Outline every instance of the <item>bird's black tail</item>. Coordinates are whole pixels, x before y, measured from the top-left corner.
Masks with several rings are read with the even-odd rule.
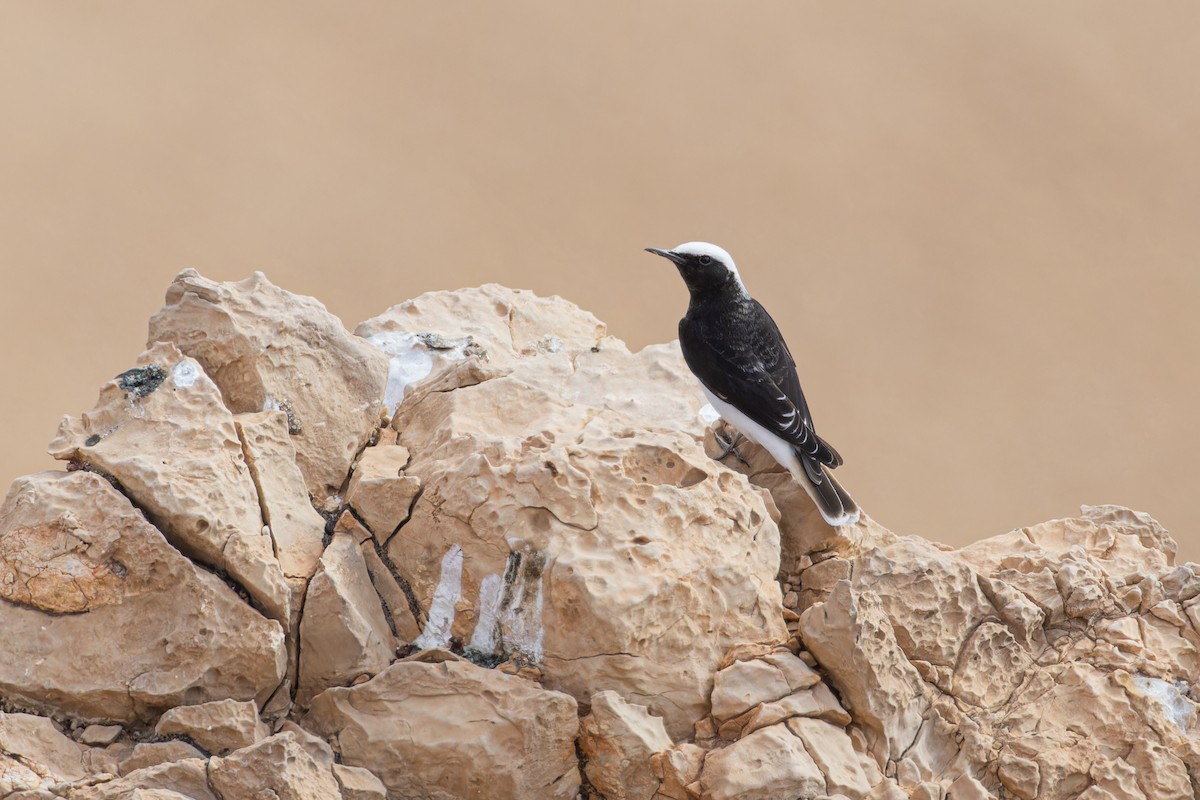
[[[857,522],[860,516],[860,510],[856,503],[832,475],[831,471],[815,460],[807,457],[798,451],[797,456],[803,467],[801,474],[795,476],[812,499],[826,522],[835,527]]]

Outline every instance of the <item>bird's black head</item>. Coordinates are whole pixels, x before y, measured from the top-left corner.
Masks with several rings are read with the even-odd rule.
[[[694,298],[731,293],[744,296],[746,291],[732,257],[723,248],[704,242],[688,242],[668,251],[655,248],[644,248],[649,252],[659,255],[670,260],[674,263]]]

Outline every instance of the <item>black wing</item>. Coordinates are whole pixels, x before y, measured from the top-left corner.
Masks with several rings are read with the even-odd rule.
[[[843,460],[836,450],[816,434],[813,420],[799,382],[795,362],[777,325],[765,308],[755,299],[750,300],[757,312],[758,326],[771,333],[761,345],[763,350],[769,357],[764,358],[764,365],[774,381],[779,386],[800,412],[808,429],[817,439],[821,446],[822,451],[828,451],[829,459],[817,458],[823,463],[835,468],[842,465]],[[768,346],[767,341],[778,343],[778,347]]]
[[[841,464],[841,457],[817,436],[796,374],[794,361],[774,321],[757,301],[751,301],[734,314],[721,317],[698,314],[681,319],[679,330],[682,351],[688,365],[709,391],[732,404],[755,422],[793,444],[799,452],[816,462],[834,467]]]

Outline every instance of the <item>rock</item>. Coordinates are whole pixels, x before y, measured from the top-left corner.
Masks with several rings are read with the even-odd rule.
[[[99,746],[111,744],[117,740],[123,732],[123,727],[114,725],[88,725],[79,736],[79,741],[83,744],[91,746]]]
[[[342,800],[386,800],[386,787],[375,775],[366,769],[335,763],[332,767],[333,773],[340,788]]]
[[[116,775],[120,774],[119,764],[130,756],[135,745],[126,741],[102,747],[86,747],[82,749],[82,755],[85,771],[91,776],[103,774]]]
[[[711,416],[674,343],[631,352],[594,317],[565,301],[497,287],[422,295],[362,324],[355,338],[314,301],[284,293],[261,278],[221,285],[187,272],[179,276],[151,330],[164,341],[103,389],[96,411],[65,421],[53,446],[71,471],[19,478],[0,511],[0,694],[7,705],[68,718],[76,744],[44,718],[0,713],[0,792],[29,800],[54,798],[415,797],[575,798],[577,792],[653,800],[777,797],[890,800],[1192,798],[1200,761],[1200,565],[1175,563],[1175,542],[1149,515],[1105,505],[957,548],[895,535],[865,515],[856,525],[830,529],[788,475],[757,446],[742,447],[748,463],[716,463]],[[159,734],[186,738],[131,744],[154,725]]]
[[[1001,755],[996,773],[1006,789],[1023,800],[1033,800],[1038,794],[1040,782],[1040,773],[1038,765],[1035,761],[1017,756],[1011,753]]]
[[[540,667],[547,685],[586,701],[594,689],[611,687],[663,717],[670,736],[683,737],[707,708],[714,668],[730,645],[748,641],[781,641],[786,637],[777,582],[777,529],[759,491],[703,454],[696,411],[703,405],[676,351],[650,347],[635,355],[597,328],[593,317],[561,301],[546,303],[525,293],[487,287],[475,292],[425,296],[358,328],[368,337],[390,326],[412,333],[428,330],[448,338],[474,337],[498,373],[473,372],[466,386],[442,382],[437,372],[406,396],[392,421],[411,457],[404,474],[420,478],[423,488],[404,527],[388,541],[387,551],[428,620],[414,645],[440,648],[457,638],[479,660],[520,658]],[[537,313],[558,340],[545,346],[507,323]]]
[[[183,734],[213,755],[223,755],[231,751],[250,746],[266,738],[269,734],[268,728],[258,717],[258,710],[254,703],[222,700],[202,704],[178,707],[165,712],[158,722],[154,732],[160,735]]]
[[[578,352],[598,344],[606,335],[607,327],[593,315],[558,297],[539,297],[528,291],[510,289],[493,283],[479,287],[452,292],[430,292],[392,307],[382,314],[359,325],[354,333],[391,352],[393,359],[406,357],[406,352],[417,352],[410,360],[423,363],[425,372],[411,379],[418,380],[454,362],[473,356],[481,357],[500,368],[511,368],[523,356]],[[401,391],[394,394],[397,402],[404,398]]]
[[[660,784],[656,800],[691,800],[687,787],[697,782],[702,768],[706,751],[694,743],[683,742],[652,756],[651,762],[655,775],[659,780]]]
[[[191,800],[220,800],[209,787],[206,761],[192,758],[186,760],[162,763],[131,772],[117,779],[92,784],[84,783],[71,786],[65,793],[66,800],[131,800],[138,797],[156,800],[177,800],[181,797]]]
[[[391,796],[421,796],[521,798],[531,800],[573,797],[580,785],[574,744],[578,726],[575,701],[568,695],[543,689],[528,681],[458,661],[433,662],[397,662],[367,682],[351,688],[331,688],[314,699],[304,726],[331,740],[345,764],[366,768],[383,780]]]
[[[591,713],[580,722],[580,747],[587,760],[585,771],[591,784],[609,800],[651,800],[659,785],[651,764],[651,758],[655,753],[669,749],[672,744],[660,718],[649,715],[645,708],[627,703],[614,691],[602,691],[591,697]]]
[[[183,703],[228,698],[262,701],[282,679],[284,664],[283,632],[277,623],[263,618],[216,576],[197,568],[177,551],[102,477],[83,472],[43,473],[16,479],[0,510],[0,625],[8,644],[0,658],[0,692],[11,701],[83,719],[151,721],[164,710]]]
[[[864,797],[872,789],[862,769],[849,737],[842,728],[817,719],[797,717],[787,720],[787,728],[802,741],[807,752],[813,759],[825,779],[825,789],[828,794],[842,794],[849,798]]]
[[[133,772],[162,764],[194,759],[204,760],[206,756],[195,747],[183,741],[167,741],[161,742],[139,743],[135,745],[130,755],[119,763],[119,774],[125,776]]]
[[[892,628],[897,643],[908,660],[921,660],[935,665],[953,667],[963,647],[964,638],[986,618],[996,613],[970,567],[951,554],[937,550],[932,544],[905,537],[883,547],[872,549],[857,556],[852,566],[858,584],[870,586]]]
[[[838,583],[827,601],[809,608],[800,619],[805,644],[830,674],[853,710],[855,719],[873,734],[872,750],[880,761],[898,758],[911,744],[918,732],[928,703],[923,694],[921,677],[906,658],[896,638],[890,621],[877,597],[870,591],[855,592],[847,580]],[[859,658],[860,642],[871,642],[871,658]]]
[[[366,448],[356,463],[346,494],[346,501],[360,517],[382,546],[402,524],[408,519],[413,502],[421,487],[419,479],[402,474],[410,456],[406,448],[393,445]]]
[[[96,408],[80,417],[65,417],[49,450],[57,458],[82,465],[114,478],[128,497],[175,546],[194,559],[229,574],[268,616],[287,624],[290,612],[289,592],[268,531],[264,532],[258,493],[244,458],[242,441],[217,388],[195,360],[185,357],[171,344],[160,343],[141,355],[134,367],[103,386]]]
[[[801,740],[784,725],[774,725],[757,731],[724,748],[710,751],[705,760],[700,780],[703,800],[774,800],[785,797],[813,797],[826,794],[826,780]]]
[[[743,715],[740,726],[743,735],[759,728],[785,721],[794,717],[813,717],[838,725],[848,725],[852,719],[826,685],[822,683],[806,690],[801,690],[771,703],[763,703]]]
[[[299,465],[314,499],[320,503],[339,493],[353,461],[375,429],[382,409],[389,359],[360,338],[350,335],[336,318],[313,298],[293,294],[273,285],[260,272],[241,282],[217,283],[191,270],[180,272],[166,293],[166,306],[150,319],[149,342],[171,341],[183,352],[198,361],[220,388],[225,403],[234,414],[280,409],[287,414]]]
[[[323,541],[325,520],[312,506],[303,477],[296,464],[296,449],[289,433],[287,415],[275,410],[257,413],[237,414],[234,419],[245,453],[247,465],[258,492],[264,524],[269,528],[283,573],[295,591],[302,595],[306,583],[315,571],[324,547]]]
[[[420,613],[419,608],[414,611],[416,605],[415,600],[410,597],[411,591],[397,579],[395,568],[389,564],[386,553],[374,538],[367,538],[358,546],[372,584],[383,605],[384,614],[390,625],[395,631],[399,645],[409,644],[420,636],[421,627],[425,620],[424,615],[414,616]]]
[[[712,715],[719,720],[725,720],[741,714],[759,704],[773,702],[797,691],[816,685],[821,680],[816,672],[790,653],[774,653],[761,659],[737,661],[716,674],[712,696]]]
[[[329,800],[340,797],[340,790],[332,771],[332,756],[319,757],[303,744],[294,733],[284,732],[223,757],[216,757],[211,760],[209,768],[209,781],[218,794],[225,798],[245,798],[272,797],[281,800]]]
[[[300,630],[301,640],[297,705],[305,709],[313,697],[331,686],[347,685],[359,675],[373,675],[381,671],[394,659],[396,643],[358,546],[352,536],[341,533],[334,536],[321,558],[319,570],[310,583]]]
[[[27,714],[0,712],[0,795],[7,796],[11,792],[46,788],[64,782],[82,779],[85,773],[80,751],[77,745],[61,733],[51,720]]]

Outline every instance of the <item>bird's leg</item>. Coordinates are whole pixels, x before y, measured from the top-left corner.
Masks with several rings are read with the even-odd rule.
[[[746,460],[737,449],[737,446],[744,437],[740,432],[728,439],[723,438],[714,428],[713,433],[716,442],[723,448],[720,454],[715,460],[722,461],[731,454],[744,465],[749,466]]]

